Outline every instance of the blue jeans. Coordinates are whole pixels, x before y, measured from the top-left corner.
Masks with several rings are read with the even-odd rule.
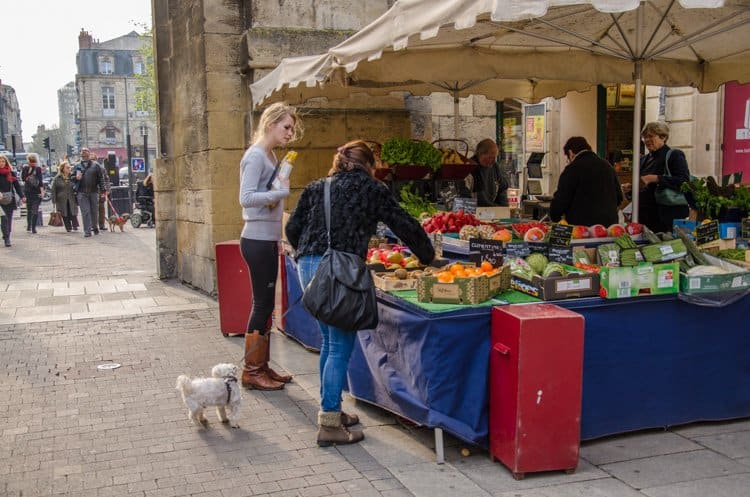
[[[322,341],[319,358],[321,410],[325,412],[341,412],[341,397],[349,361],[357,333],[343,330],[318,322],[321,333]],[[316,271],[322,257],[318,255],[301,256],[298,262],[298,269],[302,288],[306,287]]]

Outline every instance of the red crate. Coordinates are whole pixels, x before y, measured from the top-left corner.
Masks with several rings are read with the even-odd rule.
[[[248,267],[242,257],[238,240],[216,243],[216,270],[221,332],[225,336],[232,334],[245,334],[252,305],[252,292]]]
[[[557,470],[574,471],[578,463],[580,432],[583,354],[584,320],[582,315],[552,304],[533,304],[529,305],[513,305],[492,308],[491,328],[489,431],[490,455],[508,467],[516,479],[522,479],[526,472]]]

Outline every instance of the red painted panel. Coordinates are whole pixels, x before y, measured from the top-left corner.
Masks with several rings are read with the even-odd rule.
[[[217,283],[220,317],[220,327],[223,334],[245,334],[252,304],[252,292],[248,267],[242,257],[238,240],[216,243],[216,261]]]

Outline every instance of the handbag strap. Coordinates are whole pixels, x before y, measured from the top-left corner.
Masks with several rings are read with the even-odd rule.
[[[324,186],[324,205],[326,226],[327,232],[327,236],[328,248],[332,247],[331,246],[331,184],[331,177],[327,177],[326,182]]]

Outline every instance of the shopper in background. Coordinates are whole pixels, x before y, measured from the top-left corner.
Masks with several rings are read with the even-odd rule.
[[[253,301],[245,336],[245,351],[244,366],[241,380],[244,387],[262,390],[277,390],[283,388],[285,383],[291,381],[292,376],[279,374],[269,367],[270,349],[270,330],[271,318],[274,308],[279,256],[278,244],[281,238],[281,224],[285,198],[289,195],[289,180],[281,180],[281,189],[271,190],[271,183],[278,171],[278,159],[273,149],[288,144],[302,136],[302,124],[295,108],[283,103],[277,103],[270,106],[262,113],[252,145],[247,149],[240,163],[240,189],[239,196],[244,222],[240,243],[241,252],[250,272]]]
[[[404,241],[424,264],[430,263],[434,257],[434,250],[425,232],[417,221],[401,208],[388,187],[374,178],[375,159],[371,150],[364,141],[352,141],[339,148],[327,176],[332,177],[330,206],[331,210],[330,245],[334,249],[366,257],[369,239],[375,232],[379,221],[386,223],[400,240]],[[321,408],[318,417],[319,429],[316,443],[321,446],[359,442],[365,437],[361,431],[350,431],[346,428],[358,422],[356,415],[345,414],[341,409],[341,395],[348,364],[357,332],[346,331],[319,322],[322,338],[320,357]],[[324,187],[326,179],[310,183],[303,192],[286,226],[287,239],[296,250],[300,278],[303,289],[309,283],[316,271],[323,255],[329,247],[324,210]]]
[[[657,203],[656,196],[657,188],[669,188],[680,193],[681,185],[690,180],[690,173],[684,152],[678,149],[672,149],[666,143],[669,137],[670,130],[666,122],[648,122],[643,128],[641,136],[648,153],[641,159],[638,221],[654,232],[672,232],[673,219],[685,219],[689,213],[689,207],[685,205],[662,205]],[[623,184],[623,190],[629,194],[632,189],[632,184]],[[668,167],[669,173],[667,175],[667,155],[671,149]]]
[[[33,234],[37,233],[36,228],[38,220],[38,213],[44,192],[43,174],[42,169],[39,164],[37,154],[32,153],[27,155],[28,164],[23,167],[22,172],[22,180],[24,183],[24,191],[26,199],[27,215],[27,230]]]
[[[563,153],[569,162],[560,175],[557,188],[550,205],[550,218],[556,222],[563,218],[570,224],[589,226],[600,224],[607,227],[618,222],[618,208],[623,199],[623,194],[614,168],[605,160],[600,158],[592,149],[584,137],[575,136],[568,139],[563,148]]]
[[[477,202],[477,206],[481,207],[508,206],[507,190],[509,186],[508,179],[501,169],[497,162],[499,151],[497,144],[492,139],[484,139],[477,144],[474,156],[470,159],[479,166],[471,173],[472,186],[471,191],[476,193]]]
[[[11,200],[7,203],[0,203],[0,226],[5,247],[11,247],[11,242],[10,238],[12,229],[13,211],[17,208],[16,195],[24,201],[24,195],[14,171],[7,156],[0,154],[0,195],[4,195],[7,199],[9,192]]]
[[[105,183],[105,191],[99,193],[98,216],[99,231],[107,231],[107,221],[106,208],[107,198],[109,197],[111,189],[111,182],[105,166],[103,164],[99,163]],[[96,155],[93,155],[92,160],[96,161],[97,159]]]
[[[77,216],[78,212],[78,207],[75,193],[73,189],[73,182],[71,176],[71,166],[66,160],[58,166],[58,172],[53,181],[51,187],[51,198],[54,208],[61,213],[66,231],[71,232],[74,226],[78,226]]]
[[[74,179],[74,189],[77,193],[77,199],[83,219],[84,231],[84,237],[91,237],[92,231],[95,235],[99,234],[98,212],[99,210],[99,194],[106,192],[106,189],[103,169],[96,161],[91,158],[91,154],[89,148],[81,148],[81,160],[75,167],[72,174]]]

